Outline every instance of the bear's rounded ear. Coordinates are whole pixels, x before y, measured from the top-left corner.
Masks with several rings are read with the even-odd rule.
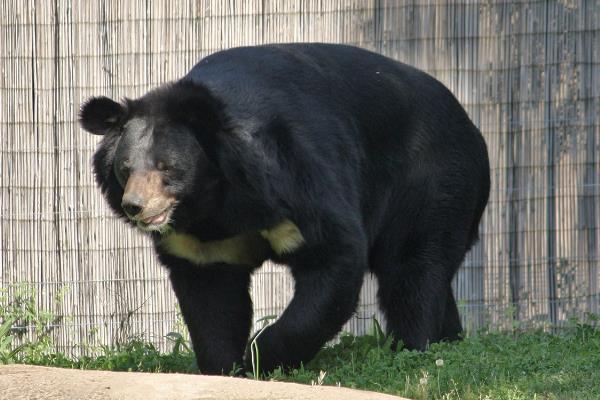
[[[111,129],[118,125],[126,113],[125,107],[109,98],[105,97],[92,97],[85,102],[81,108],[79,119],[81,125],[84,130],[96,135],[104,135]]]

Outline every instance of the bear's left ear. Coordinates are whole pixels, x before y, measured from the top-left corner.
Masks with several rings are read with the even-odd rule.
[[[104,135],[110,130],[114,128],[119,124],[126,113],[125,107],[109,98],[105,97],[92,97],[83,104],[79,116],[79,120],[83,129],[95,135]]]

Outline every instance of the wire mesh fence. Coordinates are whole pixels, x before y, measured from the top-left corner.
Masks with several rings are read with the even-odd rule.
[[[457,96],[488,142],[493,187],[480,230],[480,240],[467,257],[453,284],[466,328],[507,329],[517,323],[527,327],[559,327],[570,318],[599,312],[600,136],[600,1],[483,1],[302,0],[194,1],[3,1],[0,5],[0,283],[10,300],[23,282],[34,288],[38,306],[58,316],[53,334],[58,349],[79,351],[86,342],[113,344],[141,333],[161,347],[165,334],[181,325],[165,271],[157,263],[148,240],[112,217],[92,180],[90,161],[98,139],[82,132],[76,122],[80,103],[90,96],[135,97],[156,86],[182,76],[199,58],[224,48],[262,43],[316,41],[351,44],[370,49],[420,68],[439,78]],[[252,289],[256,318],[280,313],[293,293],[293,282],[283,266],[265,265],[254,277]],[[375,282],[367,276],[358,311],[344,329],[359,334],[369,329],[373,314],[378,317]]]

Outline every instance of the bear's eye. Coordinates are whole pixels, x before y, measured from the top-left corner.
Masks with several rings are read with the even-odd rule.
[[[167,165],[163,161],[159,161],[157,164],[157,169],[160,171],[167,171],[169,169]]]
[[[120,168],[121,171],[125,173],[128,172],[131,166],[131,162],[129,160],[125,160],[123,161],[122,162]]]

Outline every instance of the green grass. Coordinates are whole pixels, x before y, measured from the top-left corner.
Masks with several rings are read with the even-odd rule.
[[[512,400],[547,399],[600,399],[600,329],[588,325],[573,323],[558,334],[551,334],[540,331],[474,334],[457,343],[434,344],[425,352],[405,351],[391,351],[389,339],[385,338],[375,320],[374,334],[358,337],[343,335],[338,344],[325,348],[308,365],[285,374],[278,370],[266,379],[313,384],[336,385],[378,391],[416,399]],[[184,337],[178,333],[170,333],[167,337],[172,344],[170,352],[160,352],[152,344],[140,339],[131,339],[125,344],[114,347],[101,346],[92,349],[96,356],[76,358],[53,352],[52,328],[57,322],[53,316],[39,311],[28,295],[3,307],[0,301],[0,364],[12,362],[71,368],[124,371],[165,372],[197,372],[193,353]],[[23,325],[33,327],[37,338],[34,342],[25,340]],[[595,324],[598,318],[589,318]]]
[[[61,353],[31,351],[31,345],[25,346],[10,362],[18,363],[78,369],[120,371],[153,372],[158,373],[165,372],[198,373],[194,354],[184,342],[175,339],[172,350],[168,353],[160,352],[153,344],[137,339],[133,339],[126,344],[114,347],[102,346],[96,349],[96,356],[69,357]],[[169,335],[182,337],[178,334],[171,333]]]
[[[304,368],[294,371],[289,375],[276,374],[276,379],[305,383],[318,382],[320,370],[326,373],[322,384],[340,384],[345,386],[372,390],[419,399],[600,399],[600,331],[587,326],[579,326],[559,335],[537,332],[510,334],[489,333],[474,336],[457,343],[433,344],[427,352],[402,351],[392,352],[387,344],[380,345],[374,336],[356,337],[346,336],[336,345],[320,352],[316,358]]]

